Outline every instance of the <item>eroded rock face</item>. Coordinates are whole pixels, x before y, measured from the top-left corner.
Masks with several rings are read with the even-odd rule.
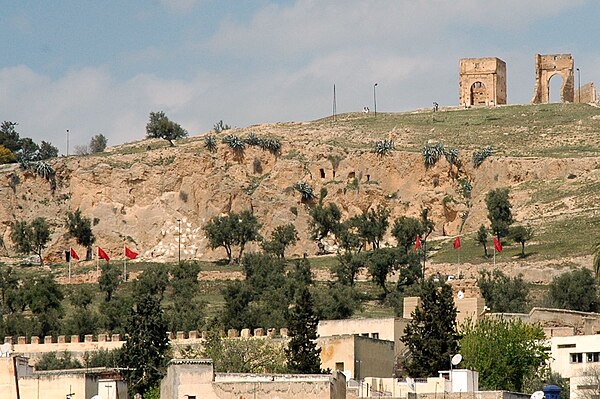
[[[282,153],[278,156],[254,147],[247,147],[242,157],[235,155],[225,144],[220,144],[216,153],[207,152],[200,138],[170,148],[155,140],[122,146],[99,156],[61,158],[51,161],[56,172],[57,188],[53,193],[48,183],[40,177],[21,172],[15,164],[0,167],[0,232],[11,254],[10,225],[15,220],[30,220],[38,216],[47,217],[55,231],[45,255],[51,260],[62,259],[62,250],[76,243],[67,236],[64,224],[67,212],[80,208],[84,215],[93,219],[96,242],[116,258],[121,258],[124,244],[139,251],[142,257],[165,261],[177,259],[179,247],[178,239],[181,232],[181,254],[183,259],[219,259],[225,256],[223,249],[210,250],[202,228],[209,218],[231,211],[252,210],[263,224],[262,234],[266,237],[279,224],[294,223],[302,240],[289,251],[289,255],[314,254],[319,248],[310,240],[308,208],[312,205],[303,203],[298,192],[291,188],[298,181],[308,182],[317,194],[325,186],[328,192],[326,200],[338,204],[347,218],[374,207],[385,206],[391,209],[391,220],[403,215],[418,217],[425,206],[436,225],[434,235],[456,235],[459,231],[472,232],[486,221],[485,194],[493,188],[510,186],[514,212],[518,220],[534,220],[551,216],[550,204],[533,204],[530,197],[533,187],[541,182],[555,181],[559,184],[573,184],[584,180],[598,181],[599,160],[595,158],[573,159],[508,158],[493,156],[476,170],[466,160],[460,170],[452,167],[443,159],[430,169],[425,169],[420,153],[396,151],[387,156],[377,156],[365,146],[348,148],[326,144],[299,134],[294,141],[283,139]],[[461,194],[459,179],[468,179],[472,184],[471,199]],[[8,185],[10,173],[18,173],[21,181],[14,190]],[[561,199],[567,208],[581,206],[577,199]],[[270,133],[278,135],[276,126]],[[248,251],[258,248],[249,244]],[[386,240],[395,244],[390,235]]]

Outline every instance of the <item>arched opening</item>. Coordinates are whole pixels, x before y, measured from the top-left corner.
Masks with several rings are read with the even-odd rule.
[[[320,170],[320,176],[323,180],[325,177],[325,171],[322,167]]]
[[[561,91],[563,83],[563,77],[558,73],[551,76],[548,82],[548,103],[558,103],[562,102],[561,95]]]
[[[485,85],[481,82],[477,81],[478,82],[473,83],[470,90],[471,98],[471,105],[486,105],[487,99],[487,93]]]

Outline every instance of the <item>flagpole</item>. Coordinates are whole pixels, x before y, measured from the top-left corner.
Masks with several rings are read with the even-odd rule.
[[[71,284],[71,268],[72,248],[70,248],[69,253],[68,271],[68,283]]]
[[[496,267],[496,247],[495,242],[493,246],[494,247],[493,260],[493,264],[495,270]]]
[[[125,253],[124,262],[124,268],[123,277],[123,281],[125,281],[127,280],[126,265],[127,260],[126,251],[126,247],[124,244],[124,255]]]
[[[99,279],[99,247],[97,247],[96,266],[96,271],[97,279]]]
[[[426,261],[426,240],[427,239],[423,240],[423,281],[425,281],[425,277]]]

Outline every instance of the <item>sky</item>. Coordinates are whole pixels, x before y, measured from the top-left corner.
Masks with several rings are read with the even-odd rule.
[[[591,81],[600,84],[600,3],[596,0],[296,0],[126,0],[72,0],[50,1],[28,0],[0,0],[0,119],[17,122],[19,135],[52,142],[63,154],[66,150],[66,129],[70,130],[70,147],[88,144],[92,135],[104,134],[110,146],[143,139],[150,111],[163,111],[192,135],[208,133],[219,120],[237,128],[262,123],[315,120],[331,114],[334,83],[338,113],[361,111],[364,106],[373,107],[373,87],[376,82],[377,112],[402,112],[430,106],[434,100],[442,106],[458,105],[458,59],[474,57],[499,57],[507,63],[507,94],[509,104],[529,103],[533,94],[535,54],[572,53],[583,84]]]

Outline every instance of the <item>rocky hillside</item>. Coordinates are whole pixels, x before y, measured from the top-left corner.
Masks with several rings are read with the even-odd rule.
[[[290,252],[315,254],[317,246],[309,240],[308,206],[291,186],[300,181],[309,183],[317,194],[323,186],[329,191],[326,200],[335,202],[343,209],[345,219],[373,207],[386,206],[391,209],[393,218],[403,215],[416,216],[427,206],[436,226],[435,237],[473,233],[486,219],[485,194],[495,187],[510,187],[513,210],[517,220],[535,226],[539,257],[588,256],[590,239],[600,240],[600,110],[592,106],[555,104],[539,106],[511,106],[492,109],[446,110],[435,113],[427,111],[397,114],[351,114],[310,122],[261,125],[229,130],[217,135],[218,149],[214,154],[205,149],[202,135],[189,138],[172,147],[160,140],[146,140],[111,148],[98,156],[73,156],[51,160],[58,183],[53,191],[47,181],[13,165],[0,166],[0,233],[6,245],[4,256],[14,256],[9,230],[13,221],[43,216],[51,222],[54,232],[46,254],[50,261],[58,261],[64,249],[76,243],[65,234],[64,223],[66,212],[80,208],[85,216],[92,218],[97,242],[115,258],[121,258],[124,243],[139,251],[144,258],[168,261],[177,258],[178,220],[181,220],[182,258],[215,259],[225,257],[223,250],[209,251],[202,227],[207,220],[222,213],[252,209],[263,224],[262,234],[266,236],[278,225],[294,222],[302,239]],[[220,139],[229,133],[245,138],[252,132],[259,136],[279,138],[283,145],[278,155],[250,146],[237,155]],[[425,168],[420,149],[429,142],[439,142],[459,150],[462,167],[453,167],[443,158],[431,168]],[[472,152],[491,144],[496,152],[476,169],[471,162]],[[384,157],[372,152],[374,141],[393,139],[397,149]],[[573,234],[587,242],[574,245],[563,245]],[[470,198],[464,189],[466,180],[472,184]],[[21,181],[14,186],[13,173]]]

